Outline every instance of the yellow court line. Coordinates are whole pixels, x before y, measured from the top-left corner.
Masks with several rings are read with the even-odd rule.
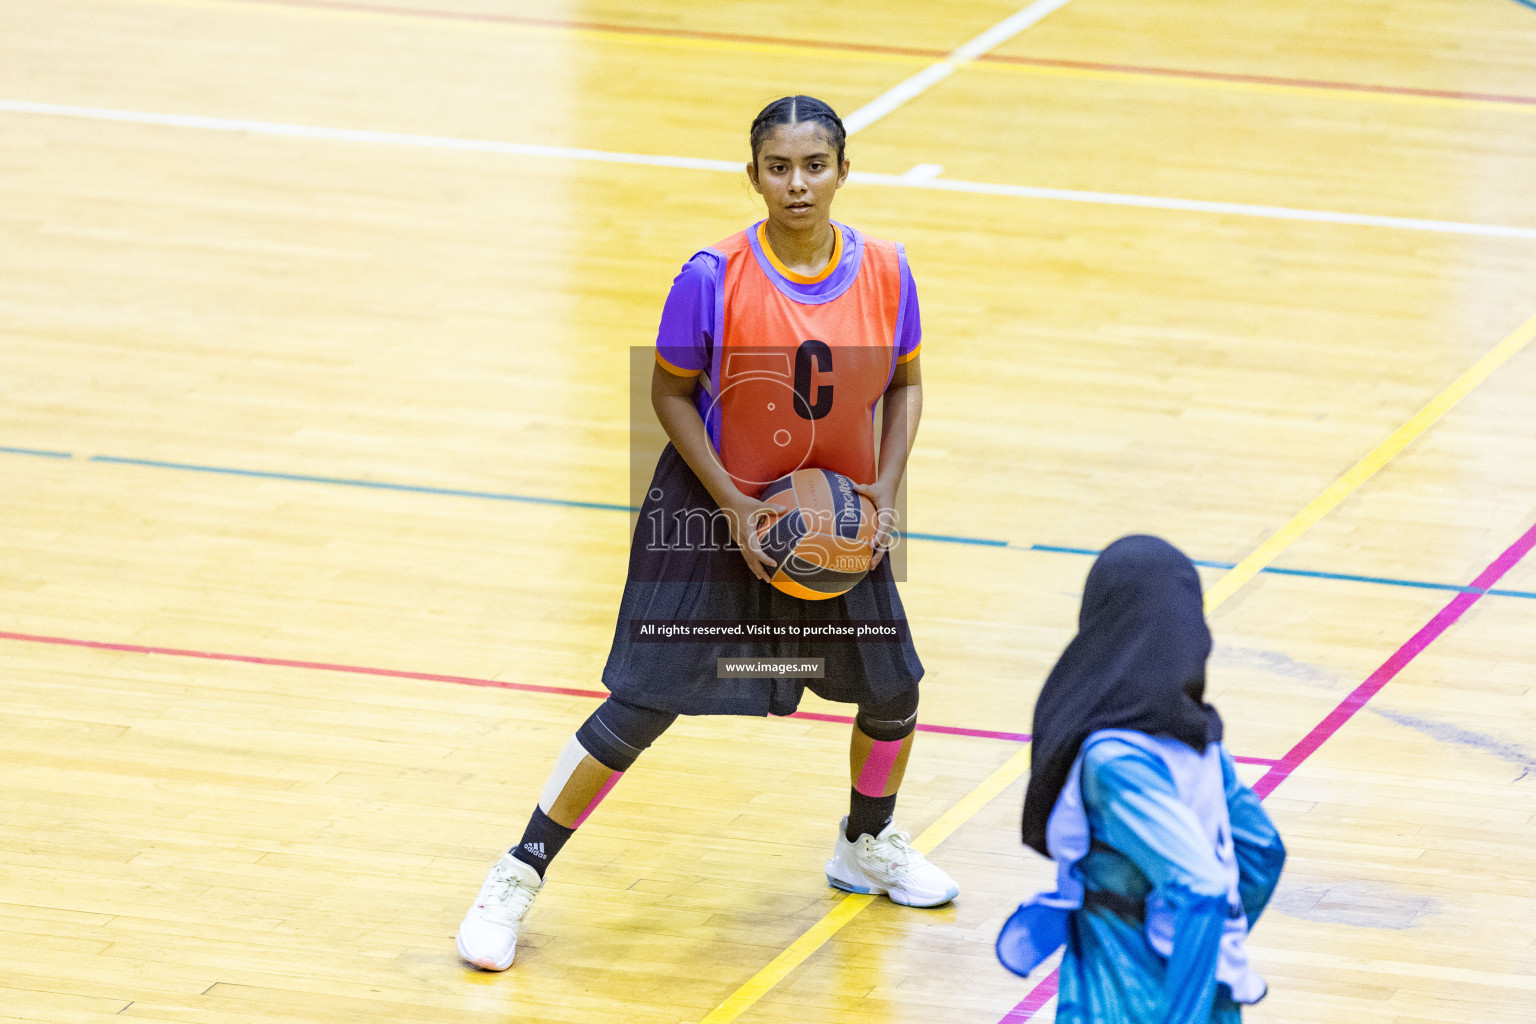
[[[1207,614],[1269,564],[1308,529],[1357,489],[1409,443],[1419,436],[1494,371],[1520,351],[1536,337],[1536,316],[1532,316],[1329,487],[1311,503],[1214,584],[1205,595]]]
[[[1146,84],[1155,80],[1172,86],[1252,94],[1265,94],[1294,97],[1382,103],[1413,106],[1509,112],[1536,115],[1536,105],[1485,99],[1434,96],[1310,85],[1239,81],[1173,73],[1155,73],[1086,68],[1068,68],[987,61],[976,61],[965,66],[964,71],[984,71],[1042,77],[1067,78]]]
[[[726,1024],[733,1021],[831,938],[877,897],[851,893],[842,899],[834,908],[704,1018],[699,1024]],[[1011,758],[919,835],[912,846],[923,854],[928,854],[1028,770],[1030,747],[1024,744]]]
[[[1536,316],[1532,316],[1277,532],[1222,577],[1205,593],[1204,606],[1208,615],[1344,499],[1494,371],[1536,338]],[[868,895],[849,895],[703,1019],[699,1024],[730,1024],[837,933],[876,898]],[[1030,748],[1027,744],[928,828],[912,845],[927,855],[1028,770]]]

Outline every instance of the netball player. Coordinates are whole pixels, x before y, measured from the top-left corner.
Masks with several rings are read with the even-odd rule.
[[[765,485],[801,467],[832,469],[849,477],[888,521],[914,439],[921,406],[919,305],[903,248],[831,221],[831,202],[849,173],[843,124],[829,106],[808,96],[792,96],[768,104],[751,125],[749,179],[766,204],[767,219],[693,256],[677,277],[663,309],[652,382],[653,406],[669,438],[640,514],[614,638],[602,679],[612,695],[582,724],[559,757],[520,840],[494,865],[457,935],[463,959],[481,968],[504,971],[513,961],[518,930],[552,860],[645,749],[681,714],[785,715],[794,711],[805,689],[858,707],[851,743],[851,808],[838,829],[826,873],[830,885],[919,907],[939,906],[958,895],[956,883],[916,851],[893,823],[894,806],[912,745],[923,669],[905,629],[898,642],[832,643],[786,639],[677,643],[636,642],[630,622],[704,620],[795,624],[803,627],[852,620],[904,620],[905,616],[882,545],[869,575],[843,596],[811,602],[787,595],[766,582],[776,566],[755,528],[774,509],[760,500]],[[824,658],[824,679],[716,678],[716,657]],[[874,440],[873,410],[885,401],[879,451]],[[712,544],[710,522],[725,522],[730,536]]]
[[[1221,716],[1203,700],[1211,638],[1203,617],[1199,576],[1186,556],[1159,538],[1136,536],[1116,541],[1099,556],[1085,585],[1077,635],[1055,665],[1037,701],[1033,726],[1032,769],[1023,815],[1023,841],[1057,863],[1057,891],[1024,903],[1003,928],[996,947],[1003,964],[1024,975],[1063,944],[1057,1024],[1237,1024],[1241,1005],[1259,1001],[1268,988],[1249,967],[1244,940],[1274,891],[1286,855],[1279,836],[1253,792],[1239,781],[1223,743]]]

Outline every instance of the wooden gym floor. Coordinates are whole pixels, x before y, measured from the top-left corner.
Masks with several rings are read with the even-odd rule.
[[[1050,1019],[1050,979],[1008,976],[990,951],[1001,919],[1051,872],[1016,841],[1031,705],[1045,671],[1071,634],[1088,553],[1127,531],[1159,533],[1210,565],[1213,694],[1291,849],[1285,880],[1251,947],[1273,990],[1249,1020],[1303,1024],[1509,1023],[1536,1020],[1536,555],[1536,197],[1536,11],[1527,0],[1070,1],[1010,21],[1020,0],[802,4],[681,0],[0,0],[0,1021],[330,1022],[1015,1022]],[[683,719],[625,780],[554,867],[508,974],[466,971],[451,938],[490,861],[517,836],[555,754],[595,703],[627,552],[629,352],[651,343],[664,290],[687,255],[757,219],[739,167],[749,119],[766,100],[799,90],[863,115],[837,218],[907,243],[923,300],[927,410],[911,470],[907,605],[928,677],[921,735],[897,814],[963,886],[955,905],[926,912],[841,897],[820,873],[846,796],[846,724],[817,720]]]

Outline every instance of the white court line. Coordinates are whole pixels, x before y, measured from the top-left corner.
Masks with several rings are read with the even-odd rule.
[[[25,113],[231,132],[382,144],[423,148],[495,153],[513,155],[702,170],[744,172],[745,161],[721,161],[696,158],[637,154],[554,146],[388,132],[383,132],[272,122],[4,100],[0,100],[0,112]]]
[[[943,170],[943,165],[931,163],[919,163],[901,175],[902,180],[906,182],[923,181],[930,180],[940,175]]]
[[[1536,228],[1525,228],[1283,207],[1150,196],[1060,189],[954,180],[940,178],[916,179],[905,176],[854,171],[849,179],[858,183],[976,194],[1006,196],[1105,205],[1135,207],[1376,227],[1478,236],[1536,239]]]
[[[962,66],[975,60],[1067,4],[1071,0],[1037,0],[956,49],[946,58],[931,65],[891,89],[843,119],[847,135],[855,134],[952,75]]]
[[[295,124],[5,100],[0,100],[0,111],[231,132],[595,162],[744,174],[744,162],[728,161],[400,133],[357,130]],[[849,178],[853,183],[940,191],[1313,222],[1367,226],[1461,235],[1536,239],[1536,228],[1526,228],[1164,197],[1059,189],[854,171]]]

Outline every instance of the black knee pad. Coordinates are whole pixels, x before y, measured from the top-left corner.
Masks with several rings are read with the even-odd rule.
[[[878,703],[860,704],[856,720],[857,727],[866,735],[878,741],[894,741],[904,739],[915,730],[919,696],[918,686],[914,684],[894,697]]]
[[[676,719],[676,714],[640,707],[609,697],[594,711],[577,731],[576,737],[586,751],[605,766],[615,771],[627,771],[644,750],[650,746]]]

